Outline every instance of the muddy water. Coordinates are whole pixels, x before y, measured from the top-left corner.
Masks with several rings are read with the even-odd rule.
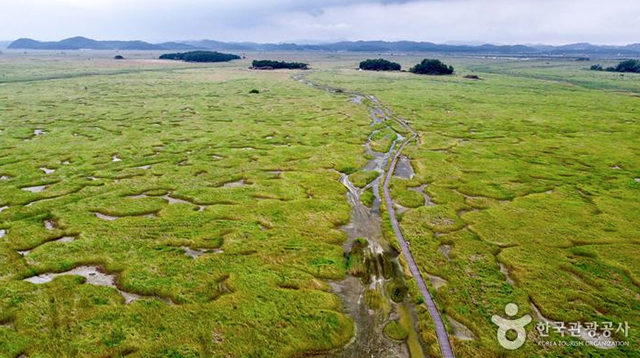
[[[398,161],[394,175],[400,178],[409,180],[413,178],[415,174],[409,158],[405,156],[401,156],[399,161]]]
[[[380,213],[381,198],[379,188],[386,169],[398,143],[404,139],[399,134],[387,154],[372,151],[370,143],[375,132],[374,130],[366,144],[366,153],[373,158],[363,169],[380,173],[378,177],[362,189],[354,187],[348,175],[343,175],[340,180],[347,189],[347,199],[352,209],[350,223],[343,228],[349,238],[344,247],[346,256],[361,263],[363,272],[353,272],[344,281],[331,283],[334,292],[342,298],[347,312],[356,323],[356,334],[352,342],[342,349],[334,352],[318,355],[324,357],[402,357],[423,356],[423,352],[410,352],[407,344],[389,339],[384,335],[383,330],[386,324],[399,317],[401,311],[411,314],[409,321],[416,322],[414,309],[408,303],[404,293],[406,289],[403,272],[397,260],[398,254],[385,239],[382,233],[382,221]],[[361,200],[362,193],[370,188],[374,191],[374,202],[371,208],[364,205]],[[371,111],[373,123],[386,119],[386,115],[382,108]],[[397,303],[390,297],[396,287],[401,287],[400,299],[396,296]],[[363,247],[356,239],[365,239],[367,244]],[[372,295],[380,300],[371,299]]]
[[[397,261],[397,254],[384,239],[382,234],[381,219],[379,213],[365,206],[360,199],[361,191],[352,184],[347,175],[343,175],[341,181],[348,191],[347,198],[352,207],[351,222],[343,228],[349,239],[345,245],[345,255],[357,254],[353,251],[357,246],[356,239],[360,238],[367,239],[365,248],[360,248],[362,256],[352,256],[363,260],[364,272],[360,277],[349,275],[344,281],[331,283],[334,292],[340,296],[345,304],[347,312],[356,323],[356,334],[352,342],[340,351],[318,355],[322,357],[411,357],[406,343],[389,340],[383,333],[384,326],[392,319],[398,316],[398,304],[391,300],[387,286],[399,281],[404,283],[400,268]],[[373,307],[367,302],[366,295],[379,295],[382,302],[380,307]]]
[[[347,199],[352,209],[350,223],[342,228],[349,238],[344,246],[345,254],[350,263],[350,273],[344,281],[331,283],[334,292],[343,300],[347,312],[356,324],[356,333],[354,339],[345,347],[329,353],[318,354],[314,356],[355,358],[362,357],[415,357],[424,355],[417,328],[415,308],[410,305],[406,296],[406,287],[403,271],[398,262],[398,254],[385,239],[382,233],[382,220],[380,214],[381,199],[380,188],[387,167],[398,145],[404,138],[398,133],[388,153],[379,153],[372,150],[371,141],[377,131],[373,131],[365,144],[367,154],[373,158],[363,169],[380,173],[378,177],[362,189],[355,187],[347,174],[342,176],[340,181],[347,189]],[[322,91],[352,95],[351,104],[367,104],[370,108],[372,127],[391,119],[393,115],[373,96],[365,96],[326,86],[318,85],[306,80],[302,75],[296,75],[295,80]],[[414,330],[410,336],[412,349],[418,350],[410,352],[407,344],[389,339],[384,335],[383,330],[386,324],[404,314]],[[369,208],[362,203],[360,195],[370,188],[374,194],[373,206]]]

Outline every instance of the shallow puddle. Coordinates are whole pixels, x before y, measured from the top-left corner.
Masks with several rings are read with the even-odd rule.
[[[41,192],[47,188],[47,186],[33,186],[31,187],[25,187],[21,188],[22,190],[30,192],[35,193]]]
[[[1,177],[0,175],[0,180],[5,181],[12,179],[11,178],[11,177],[6,175],[2,175]]]
[[[119,156],[114,155],[112,157],[112,162],[120,162],[123,160],[118,157]]]
[[[42,170],[46,175],[51,174],[55,172],[55,169],[50,169],[45,167],[41,167],[40,170]]]
[[[0,207],[0,213],[1,213],[5,210],[9,209],[9,206],[2,206],[4,207]]]
[[[6,237],[7,232],[8,231],[4,229],[0,229],[0,238],[4,237],[5,235]]]
[[[409,180],[413,179],[415,174],[412,167],[411,162],[409,158],[405,156],[401,156],[397,163],[396,169],[394,173],[395,176],[400,178]]]
[[[46,131],[39,129],[37,129],[33,131],[33,134],[37,136],[46,134],[48,132],[44,132]]]
[[[147,170],[151,169],[152,166],[150,165],[147,165],[143,166],[135,167],[138,169]]]

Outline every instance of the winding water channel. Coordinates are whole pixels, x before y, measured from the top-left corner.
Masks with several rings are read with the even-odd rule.
[[[406,121],[397,117],[374,96],[349,92],[311,82],[301,75],[296,75],[294,79],[317,89],[339,94],[354,96],[351,103],[369,106],[373,126],[387,121],[396,121],[412,135],[407,138],[396,132],[396,137],[387,153],[379,153],[371,149],[371,140],[378,130],[373,130],[365,145],[368,156],[372,158],[363,169],[378,172],[378,177],[361,189],[356,187],[350,180],[349,175],[342,174],[340,181],[347,189],[347,199],[352,208],[350,223],[343,228],[349,239],[344,246],[350,269],[349,275],[344,281],[332,283],[333,291],[343,299],[348,313],[356,323],[356,336],[345,348],[334,352],[318,355],[324,357],[406,357],[425,356],[417,325],[417,317],[414,308],[407,297],[403,271],[398,261],[399,254],[386,240],[382,232],[382,220],[380,214],[381,199],[380,186],[383,187],[385,203],[390,216],[390,220],[406,261],[425,301],[428,310],[434,320],[437,336],[443,357],[456,357],[453,353],[443,319],[438,311],[399,227],[388,187],[389,183],[397,168],[399,159],[406,145],[417,138],[417,134]],[[385,325],[399,319],[409,323],[413,330],[409,334],[408,343],[389,339],[383,332]],[[372,190],[375,198],[371,207],[364,205],[360,196],[368,189]],[[353,262],[363,261],[364,265],[358,269],[352,269]]]

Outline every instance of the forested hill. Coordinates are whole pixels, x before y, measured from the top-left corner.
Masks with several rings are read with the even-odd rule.
[[[79,50],[83,49],[96,50],[212,50],[241,51],[314,51],[347,52],[397,53],[418,52],[428,52],[470,54],[523,55],[579,55],[640,56],[640,44],[635,44],[624,46],[598,46],[585,43],[557,46],[537,45],[533,46],[517,45],[495,45],[487,44],[478,46],[438,44],[426,42],[400,41],[396,42],[374,41],[349,41],[316,45],[286,43],[276,44],[263,44],[248,42],[223,42],[211,40],[172,42],[153,44],[142,41],[99,41],[81,37],[75,37],[56,42],[43,42],[25,38],[14,41],[7,48],[12,49],[35,50]]]

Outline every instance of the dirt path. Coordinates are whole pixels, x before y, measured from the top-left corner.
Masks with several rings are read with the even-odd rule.
[[[427,287],[424,279],[412,255],[409,247],[403,235],[397,220],[392,198],[389,189],[389,185],[397,166],[398,161],[407,145],[412,141],[417,139],[418,135],[416,131],[404,120],[396,116],[383,104],[374,96],[340,90],[329,86],[325,86],[314,83],[305,79],[300,75],[296,75],[293,79],[305,83],[318,89],[340,94],[355,95],[357,100],[353,103],[362,103],[362,99],[366,99],[372,103],[374,113],[382,120],[394,120],[404,127],[407,131],[411,132],[411,136],[405,138],[393,157],[391,163],[386,171],[383,186],[383,190],[386,206],[390,217],[390,221],[408,266],[412,275],[416,281],[420,292],[424,300],[430,315],[435,324],[436,334],[443,358],[455,358],[443,319]]]

